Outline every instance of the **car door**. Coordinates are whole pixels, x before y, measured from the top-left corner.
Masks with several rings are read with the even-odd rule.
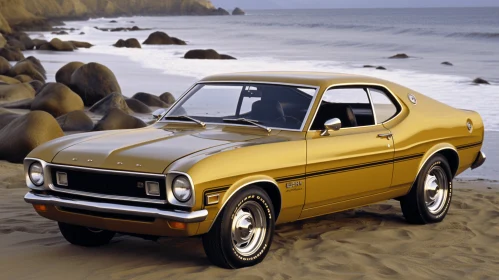
[[[307,137],[306,196],[304,208],[300,218],[310,217],[354,207],[365,204],[369,199],[365,199],[387,190],[391,186],[394,153],[393,138],[389,130],[384,127],[381,121],[377,122],[369,90],[366,86],[332,88],[324,93],[319,108]],[[329,131],[329,135],[325,135],[322,131],[326,120],[337,118],[342,122],[342,128],[336,131]]]

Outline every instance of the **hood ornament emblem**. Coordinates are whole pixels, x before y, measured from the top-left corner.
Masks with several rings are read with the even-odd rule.
[[[93,162],[93,160],[92,159],[88,159],[87,162]]]
[[[123,162],[117,162],[118,165],[123,165]]]
[[[77,161],[79,159],[76,158],[72,158],[72,161]]]

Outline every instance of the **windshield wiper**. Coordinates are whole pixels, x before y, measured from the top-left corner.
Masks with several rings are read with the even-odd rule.
[[[185,120],[197,123],[198,124],[203,127],[207,126],[206,125],[205,123],[201,121],[191,117],[185,115],[182,115],[178,116],[167,116],[163,119],[168,120]]]
[[[264,126],[258,123],[258,121],[244,118],[238,118],[236,119],[223,119],[224,122],[228,122],[241,123],[250,124],[252,125],[263,129],[270,133],[272,130],[271,128]]]

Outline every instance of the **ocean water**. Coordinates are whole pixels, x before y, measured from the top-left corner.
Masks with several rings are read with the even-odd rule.
[[[180,17],[143,17],[117,18],[118,23],[110,23],[110,19],[101,18],[84,21],[66,22],[66,27],[79,29],[67,36],[58,36],[47,33],[35,33],[35,37],[88,41],[97,46],[88,50],[82,49],[77,52],[89,54],[117,55],[141,64],[145,68],[155,69],[173,78],[149,86],[148,91],[159,93],[167,90],[178,96],[196,80],[208,75],[229,72],[267,70],[326,71],[369,75],[397,82],[457,108],[464,108],[478,111],[483,118],[488,136],[485,143],[489,158],[486,168],[476,173],[467,172],[464,176],[499,180],[497,165],[499,154],[496,142],[499,129],[499,8],[430,8],[426,9],[365,9],[248,11],[246,16]],[[118,39],[136,38],[142,43],[152,31],[160,30],[188,42],[188,46],[143,46],[143,49],[119,49],[112,46]],[[234,61],[200,60],[186,60],[182,58],[189,49],[210,48],[239,58]],[[126,32],[104,32],[93,28],[131,27],[135,25],[153,30]],[[489,80],[492,85],[475,85],[470,82],[478,76]],[[387,58],[398,53],[407,53],[412,58],[399,60]],[[364,68],[366,64],[387,67],[386,71]],[[453,67],[441,65],[444,60],[454,63]],[[86,35],[78,35],[82,30]]]

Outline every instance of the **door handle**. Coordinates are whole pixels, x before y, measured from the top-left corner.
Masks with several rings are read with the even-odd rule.
[[[389,140],[391,139],[393,135],[391,134],[393,133],[387,133],[383,134],[378,134],[378,137],[381,138],[385,138]]]

